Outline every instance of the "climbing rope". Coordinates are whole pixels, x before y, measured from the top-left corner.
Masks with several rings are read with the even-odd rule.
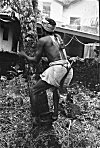
[[[69,42],[64,46],[68,46],[71,42],[73,40],[74,40],[82,44],[82,45],[86,45],[78,39],[75,35],[73,35]],[[70,37],[70,36],[69,35],[69,37]]]
[[[71,39],[65,46],[68,46],[74,38],[74,35]]]
[[[75,39],[80,43],[84,45],[86,45],[82,42],[75,36]]]

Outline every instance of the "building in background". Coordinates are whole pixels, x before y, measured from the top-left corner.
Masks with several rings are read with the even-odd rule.
[[[10,9],[8,9],[4,12],[0,12],[0,51],[12,51],[17,52],[17,48],[20,34],[21,30],[19,19],[16,17],[14,12],[10,11]]]
[[[73,3],[67,7],[67,6],[64,7],[63,12],[63,21],[65,25],[66,26],[67,26],[74,29],[80,30],[86,32],[92,33],[94,34],[98,34],[99,32],[99,1],[97,0],[80,0],[75,3]]]
[[[38,8],[40,11],[42,18],[46,16],[49,17],[50,17],[56,21],[57,22],[57,26],[72,29],[79,30],[85,32],[86,32],[94,34],[99,34],[99,1],[97,0],[63,0],[38,0]]]
[[[57,22],[57,24],[61,26],[63,22],[62,20],[63,12],[63,4],[55,0],[38,0],[38,9],[39,9],[42,16],[43,17],[47,17],[45,16],[50,17],[53,19]]]

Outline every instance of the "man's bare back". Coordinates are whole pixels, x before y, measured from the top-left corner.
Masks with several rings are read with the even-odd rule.
[[[48,62],[53,62],[61,59],[59,48],[59,46],[57,42],[54,43],[52,40],[52,37],[51,39],[50,35],[47,36],[43,37],[38,40],[36,53],[34,57],[31,57],[27,56],[25,52],[23,51],[21,51],[20,55],[21,55],[27,58],[27,60],[29,60],[31,62],[39,63],[40,59],[45,56],[46,58],[47,56]],[[54,36],[53,34],[52,36]]]
[[[43,92],[50,88],[53,88],[53,96],[54,112],[52,116],[53,121],[57,120],[58,116],[58,109],[59,97],[58,88],[59,88],[61,84],[60,82],[65,75],[67,71],[65,65],[68,66],[68,61],[64,59],[66,59],[66,57],[63,58],[63,50],[60,49],[63,49],[62,42],[60,39],[59,35],[55,34],[55,32],[54,32],[56,24],[54,20],[47,18],[43,23],[42,21],[43,36],[38,40],[36,48],[36,52],[34,57],[29,57],[31,56],[26,55],[26,53],[22,51],[20,54],[25,57],[28,61],[28,62],[32,62],[36,64],[38,64],[40,61],[42,57],[47,57],[49,63],[50,63],[48,68],[40,75],[40,80],[33,86],[30,97],[31,106],[31,110],[34,121],[33,123],[37,125],[38,113],[37,109],[38,99],[36,99],[43,94],[41,92]],[[72,69],[66,82],[68,86],[72,78],[73,72]],[[61,63],[57,65],[56,64],[58,63]],[[63,67],[62,64],[65,64]],[[53,65],[54,63],[55,65]],[[41,93],[41,95],[39,94]]]

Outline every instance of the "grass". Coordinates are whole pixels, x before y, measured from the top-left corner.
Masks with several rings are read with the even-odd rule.
[[[23,79],[20,74],[20,76],[11,80],[2,80],[0,83],[0,148],[99,148],[100,146],[100,92],[95,91],[91,91],[85,87],[81,84],[74,83],[66,90],[70,93],[73,100],[73,104],[68,104],[67,98],[67,94],[60,95],[59,111],[59,115],[58,120],[53,123],[52,126],[35,127],[34,129],[32,126],[32,120],[30,110],[30,99],[28,93],[28,87],[27,83],[24,78]],[[51,109],[53,108],[52,97],[52,93],[49,89],[47,93],[48,94],[49,104]]]

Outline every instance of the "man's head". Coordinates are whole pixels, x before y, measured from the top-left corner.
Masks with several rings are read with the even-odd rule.
[[[54,32],[56,27],[56,23],[53,19],[49,18],[45,18],[44,20],[43,18],[42,25],[43,29],[49,33],[53,33]]]

